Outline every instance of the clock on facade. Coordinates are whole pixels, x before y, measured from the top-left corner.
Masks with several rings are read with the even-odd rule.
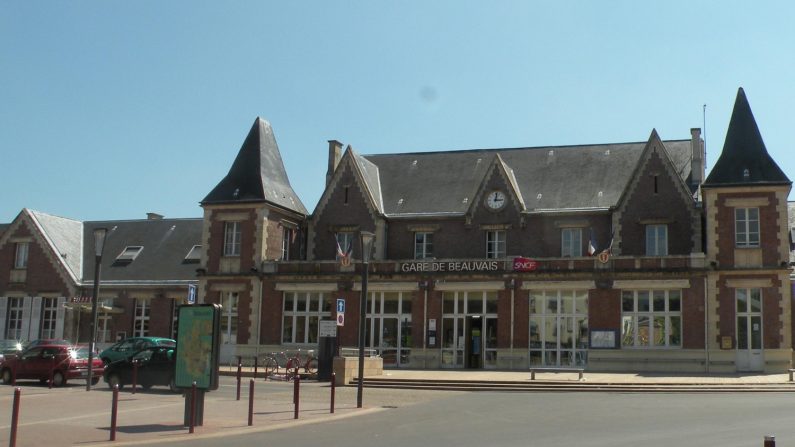
[[[507,202],[505,194],[501,191],[492,191],[486,196],[485,203],[488,208],[492,210],[499,210],[503,208]]]

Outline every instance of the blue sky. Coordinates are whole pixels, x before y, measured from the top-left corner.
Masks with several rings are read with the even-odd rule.
[[[292,2],[240,1],[3,1],[0,7],[0,151],[2,160],[0,222],[11,222],[23,207],[82,220],[133,219],[154,211],[169,217],[201,217],[200,200],[224,177],[257,115],[271,122],[292,184],[308,209],[313,210],[323,189],[327,160],[327,140],[336,139],[362,153],[401,152],[644,141],[655,127],[663,139],[688,139],[690,127],[703,127],[702,107],[705,103],[708,170],[719,155],[738,86],[744,87],[769,152],[791,179],[795,177],[795,162],[789,132],[793,128],[795,96],[795,2],[694,1],[510,1]]]

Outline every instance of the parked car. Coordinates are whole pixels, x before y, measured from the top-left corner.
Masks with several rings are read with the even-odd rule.
[[[63,386],[70,380],[81,379],[87,379],[88,371],[88,347],[40,344],[28,347],[17,355],[7,357],[0,367],[0,379],[6,384],[12,384],[15,380],[38,380],[42,383],[46,383],[52,376],[53,386]],[[93,359],[92,384],[96,384],[103,373],[103,365],[100,359]]]
[[[159,337],[131,337],[117,343],[101,352],[99,356],[106,365],[118,360],[127,359],[144,349],[152,347],[161,347],[176,348],[176,340]]]
[[[175,350],[171,347],[163,347],[158,346],[145,348],[134,355],[130,358],[118,360],[107,365],[104,372],[104,380],[110,388],[117,384],[120,389],[125,385],[132,384],[135,365],[137,362],[137,383],[145,390],[157,385],[168,386],[172,392],[180,392],[175,383]]]

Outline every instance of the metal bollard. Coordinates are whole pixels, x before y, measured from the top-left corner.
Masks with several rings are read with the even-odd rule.
[[[240,401],[241,388],[242,368],[242,364],[240,361],[238,364],[236,379],[237,377],[236,386],[236,400]]]
[[[196,382],[192,382],[194,383],[190,387],[190,428],[188,429],[188,433],[193,433],[193,429],[196,425]]]
[[[253,418],[254,396],[254,392],[255,380],[252,378],[249,383],[249,397],[248,420],[248,426],[253,426]]]
[[[258,368],[258,358],[255,354],[254,359],[254,367],[253,376],[256,380]]]
[[[10,432],[9,447],[16,447],[17,430],[18,426],[19,412],[21,396],[21,388],[16,388],[14,392],[14,397],[12,411],[12,416]]]
[[[132,394],[136,394],[137,383],[138,361],[134,359],[133,364],[132,385]]]
[[[300,376],[296,376],[294,380],[294,419],[299,419],[299,404],[300,382]]]
[[[55,358],[53,357],[51,358],[50,367],[50,375],[48,388],[52,390],[54,377],[55,363]]]
[[[336,373],[332,372],[331,379],[331,386],[330,413],[334,414],[335,410],[335,382],[336,382],[335,378],[335,374]]]
[[[113,388],[112,403],[111,422],[110,437],[110,441],[116,441],[117,416],[118,400],[119,391],[118,384],[115,384]]]
[[[775,436],[771,435],[766,435],[764,438],[764,447],[775,447]]]

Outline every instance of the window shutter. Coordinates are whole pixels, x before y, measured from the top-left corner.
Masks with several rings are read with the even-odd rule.
[[[5,330],[7,321],[6,322],[7,317],[8,297],[0,297],[0,338],[6,338]]]
[[[32,298],[32,311],[30,319],[30,333],[28,339],[35,339],[40,338],[41,331],[40,330],[41,308],[42,302],[42,298],[37,296]]]
[[[65,305],[66,297],[58,297],[57,302],[56,318],[55,333],[55,338],[64,338],[65,309]]]
[[[32,340],[29,333],[30,327],[31,301],[31,297],[22,298],[23,302],[22,309],[21,335],[21,337],[26,340]]]

